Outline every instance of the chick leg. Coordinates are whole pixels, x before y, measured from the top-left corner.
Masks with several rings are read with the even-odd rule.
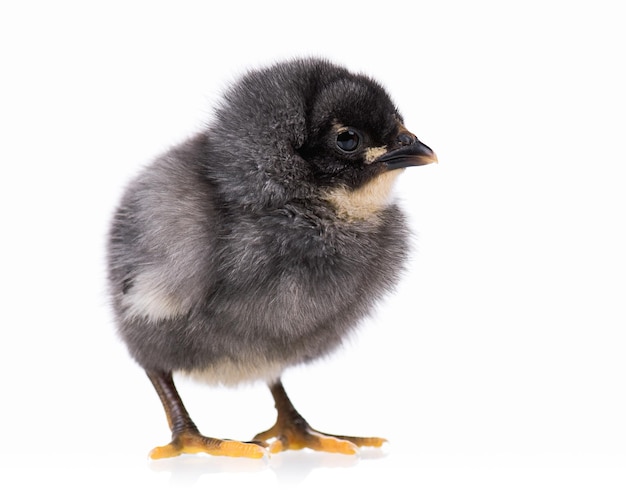
[[[347,454],[356,454],[359,447],[365,446],[376,447],[382,446],[387,440],[375,437],[356,437],[321,433],[311,427],[297,411],[290,401],[281,382],[279,381],[269,386],[274,399],[277,412],[277,420],[275,425],[267,431],[257,434],[253,440],[268,444],[270,453],[275,453],[291,449],[297,450],[307,447],[314,450]]]
[[[239,457],[260,458],[265,455],[265,450],[259,445],[228,440],[223,440],[206,437],[200,434],[198,429],[191,419],[175,387],[171,372],[153,371],[147,371],[148,376],[155,388],[163,405],[172,434],[172,441],[167,445],[154,448],[150,453],[150,458],[155,459],[174,457],[184,453],[192,454],[197,453],[206,453],[212,455]]]

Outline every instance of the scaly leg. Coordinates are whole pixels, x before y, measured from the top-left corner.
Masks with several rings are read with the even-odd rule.
[[[277,412],[277,420],[275,425],[267,431],[257,434],[253,440],[268,444],[270,453],[275,453],[291,449],[297,450],[307,447],[314,450],[347,454],[357,454],[358,448],[364,446],[379,447],[386,443],[385,439],[374,437],[356,437],[321,433],[313,429],[296,410],[290,401],[281,382],[279,381],[269,386],[274,399]]]
[[[148,376],[155,388],[162,402],[172,434],[172,441],[167,445],[154,448],[150,453],[151,459],[158,459],[174,457],[184,453],[190,454],[205,453],[212,455],[239,457],[260,458],[265,455],[265,450],[259,445],[228,440],[223,440],[206,437],[200,434],[198,429],[191,419],[175,387],[171,372],[157,371],[147,371]]]

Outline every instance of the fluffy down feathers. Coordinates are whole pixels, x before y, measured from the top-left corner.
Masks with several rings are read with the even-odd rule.
[[[383,168],[360,157],[337,154],[329,144],[329,134],[340,124],[360,127],[371,147],[385,149],[402,118],[383,89],[371,80],[320,60],[299,60],[248,73],[226,94],[211,125],[205,131],[167,152],[139,174],[125,192],[112,223],[108,250],[110,290],[119,331],[136,361],[147,370],[206,372],[216,381],[235,383],[250,379],[274,380],[285,367],[314,359],[335,349],[354,326],[397,281],[407,254],[407,229],[403,215],[390,197],[392,182],[382,182]],[[360,211],[351,210],[358,201]]]

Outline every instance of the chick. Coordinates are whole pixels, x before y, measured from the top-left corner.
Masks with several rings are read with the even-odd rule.
[[[390,195],[395,179],[405,167],[436,162],[436,155],[405,128],[401,115],[384,89],[369,77],[353,73],[328,61],[313,58],[291,60],[247,73],[225,93],[207,129],[159,157],[130,183],[113,218],[108,243],[108,278],[117,327],[132,356],[147,373],[162,402],[172,434],[171,443],[150,451],[154,459],[201,452],[216,455],[256,457],[289,449],[310,449],[353,454],[362,446],[381,446],[385,439],[330,435],[313,430],[292,405],[279,378],[286,368],[311,361],[332,352],[397,282],[408,253],[406,220]],[[202,436],[184,407],[173,380],[173,373],[187,373],[219,385],[258,380],[267,381],[277,409],[277,424],[248,443]]]

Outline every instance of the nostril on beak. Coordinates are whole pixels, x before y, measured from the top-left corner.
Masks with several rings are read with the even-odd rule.
[[[416,141],[416,137],[410,134],[406,133],[403,132],[398,135],[397,139],[398,143],[402,146],[408,146],[412,144]]]

